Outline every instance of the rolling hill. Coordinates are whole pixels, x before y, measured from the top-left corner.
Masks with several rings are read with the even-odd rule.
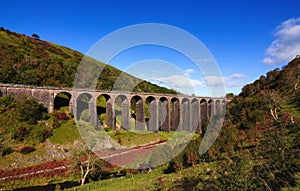
[[[31,37],[7,30],[0,26],[0,83],[22,84],[27,85],[63,87],[72,87],[75,75],[78,67],[84,55],[81,53],[59,45],[39,39],[38,35],[31,35],[34,37]],[[138,92],[161,93],[176,94],[174,90],[167,89],[134,77],[128,74],[124,74],[126,81],[122,85],[122,90],[127,88],[124,86],[134,87],[133,91]],[[98,79],[97,89],[102,90],[111,90],[116,79],[121,75],[122,71],[110,65],[106,65]],[[91,58],[90,61],[101,65],[105,64]],[[136,86],[131,84],[138,84]]]

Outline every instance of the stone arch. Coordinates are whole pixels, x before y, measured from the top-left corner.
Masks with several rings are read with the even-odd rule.
[[[133,120],[134,118],[134,125],[136,130],[145,130],[145,122],[144,124],[145,118],[145,114],[144,103],[142,97],[136,95],[132,97],[130,103],[131,101],[131,116]]]
[[[189,131],[190,129],[190,100],[187,98],[183,98],[181,101],[181,130],[184,130]]]
[[[97,116],[95,99],[94,98],[91,94],[87,93],[80,93],[76,100],[76,119],[79,120],[89,121],[93,123],[91,124],[97,125]]]
[[[113,107],[114,115],[114,129],[118,129],[122,128],[125,129],[130,130],[130,105],[128,97],[124,95],[120,94],[121,95],[117,95],[114,101],[114,109]],[[118,122],[118,126],[117,124]]]
[[[171,131],[170,130],[169,113],[169,103],[167,97],[160,97],[158,101],[158,114],[159,118],[158,122],[159,130],[167,132]]]
[[[214,114],[214,102],[211,98],[208,102],[208,117],[210,120],[211,116],[215,115]]]
[[[216,100],[215,103],[215,112],[216,114],[220,114],[221,112],[221,104],[220,100]]]
[[[145,116],[146,126],[148,130],[153,132],[158,130],[157,123],[158,117],[157,104],[157,100],[152,96],[148,96],[145,101]]]
[[[226,100],[222,100],[222,112],[225,113],[226,108],[226,104],[227,104]]]
[[[179,128],[180,124],[180,102],[178,98],[177,97],[173,97],[171,100],[171,111],[170,113],[171,117],[170,115],[171,123],[171,130],[176,131],[178,129],[179,131],[180,127]]]
[[[72,112],[70,108],[70,104],[72,97],[71,93],[67,92],[60,92],[56,94],[54,98],[54,104],[53,106],[54,110],[58,110],[62,107],[64,107],[68,106],[69,107],[69,111]]]
[[[206,100],[205,99],[201,99],[200,102],[200,128],[202,136],[203,136],[206,130],[206,128],[208,124],[208,105]]]
[[[110,95],[108,94],[102,93],[104,94],[100,94],[97,98],[97,102],[96,100],[97,106],[97,112],[98,120],[99,120],[101,125],[105,125],[111,128],[112,130],[114,127],[113,122],[114,122],[113,118],[112,99]],[[104,114],[104,118],[103,116]]]
[[[190,116],[191,120],[190,125],[191,125],[190,130],[191,132],[195,132],[199,131],[199,121],[200,111],[198,99],[194,98],[193,100],[192,98],[191,104],[191,108],[190,112],[191,110]]]

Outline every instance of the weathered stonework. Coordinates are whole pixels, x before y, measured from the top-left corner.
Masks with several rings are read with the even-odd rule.
[[[69,107],[75,118],[79,120],[83,110],[88,109],[90,117],[90,121],[95,125],[100,125],[98,120],[96,102],[99,96],[104,96],[106,100],[106,106],[105,110],[106,118],[106,125],[113,129],[116,129],[116,116],[122,114],[121,126],[125,129],[130,130],[131,107],[132,99],[136,99],[134,101],[136,110],[135,113],[135,129],[140,130],[157,131],[158,129],[163,131],[178,130],[184,130],[201,133],[205,133],[206,127],[212,116],[216,114],[224,114],[227,100],[221,98],[199,97],[193,96],[154,94],[139,94],[112,92],[108,92],[88,90],[75,90],[68,88],[54,88],[14,85],[0,84],[0,96],[7,95],[11,95],[17,98],[23,95],[35,97],[34,98],[39,102],[43,104],[47,107],[49,112],[53,112],[55,107],[55,98],[60,93],[65,93],[70,94]],[[115,107],[117,97],[121,97],[121,111],[115,110],[114,105]],[[146,122],[145,115],[145,109],[146,99],[149,106],[149,115]],[[84,103],[78,99],[81,95],[85,95],[88,99],[88,103]]]

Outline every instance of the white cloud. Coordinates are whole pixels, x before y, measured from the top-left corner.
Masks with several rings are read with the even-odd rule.
[[[172,76],[157,78],[152,79],[160,83],[163,83],[169,86],[174,87],[187,87],[204,86],[205,84],[205,83],[199,80],[192,79],[186,76],[182,75],[172,75]]]
[[[243,78],[247,76],[246,74],[235,73],[227,77],[226,78],[230,80],[235,79]]]
[[[245,77],[248,75],[236,73],[228,76],[210,76],[206,77],[207,83],[210,86],[215,86],[213,87],[220,86],[224,86],[224,85],[228,87],[238,87],[243,85],[244,83],[238,79],[240,79]]]
[[[198,87],[211,86],[217,87],[217,86],[238,87],[242,86],[244,83],[239,79],[246,77],[246,76],[247,75],[243,74],[236,73],[228,76],[208,76],[204,78],[206,79],[201,79],[199,80],[190,78],[190,76],[184,75],[174,75],[165,77],[155,78],[151,80],[160,83],[165,84],[171,87],[180,88]]]
[[[267,64],[268,65],[274,65],[279,64],[283,62],[286,62],[292,59],[298,54],[300,54],[300,17],[296,18],[292,18],[285,21],[278,26],[275,30],[274,35],[276,38],[267,49],[266,52],[267,56],[263,59],[263,63]]]
[[[213,86],[215,87],[220,86],[224,86],[224,77],[220,76],[207,76],[206,79],[208,86]]]
[[[183,71],[183,72],[185,76],[189,76],[196,71],[193,69],[187,69]]]

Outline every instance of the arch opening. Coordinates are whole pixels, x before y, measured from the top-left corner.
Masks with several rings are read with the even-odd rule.
[[[145,112],[143,99],[139,96],[133,96],[131,99],[131,106],[130,104],[131,112],[131,116],[130,123],[132,128],[136,130],[145,130]]]
[[[226,100],[222,100],[222,113],[225,113],[226,108],[226,104],[227,104]]]
[[[208,119],[211,119],[211,116],[215,115],[214,114],[214,103],[212,99],[211,98],[208,102]]]
[[[189,99],[185,98],[183,98],[181,104],[181,130],[190,131],[190,103]]]
[[[115,98],[114,103],[114,108],[113,106],[114,114],[114,129],[119,130],[123,129],[130,130],[130,104],[127,97],[124,95],[119,95]]]
[[[87,93],[82,93],[77,97],[76,104],[77,105],[76,110],[76,118],[77,120],[81,120],[86,122],[90,122],[94,125],[96,126],[98,122],[97,117],[96,104],[94,99],[93,96]]]
[[[171,99],[171,110],[170,114],[171,122],[171,129],[172,131],[176,131],[180,129],[180,103],[178,98],[175,97]]]
[[[69,110],[67,111],[72,112],[70,105],[71,100],[72,96],[70,93],[66,92],[60,92],[55,96],[54,101],[54,110],[58,111],[58,110],[62,108],[62,109],[65,108],[64,110]]]
[[[98,118],[99,126],[106,127],[108,127],[112,129],[114,128],[113,123],[113,115],[112,104],[110,95],[106,94],[102,94],[97,97],[96,105],[97,103],[97,114]]]
[[[208,105],[206,100],[204,99],[203,98],[200,102],[200,130],[203,137],[204,135],[205,134],[208,123]]]
[[[146,98],[145,105],[145,119],[146,127],[148,131],[154,132],[158,130],[158,122],[157,124],[158,118],[158,111],[157,102],[155,98],[151,96],[150,96]]]
[[[200,129],[199,127],[200,113],[199,103],[197,99],[195,97],[191,102],[191,111],[190,115],[191,119],[191,123],[189,124],[191,124],[190,131],[193,132],[198,132],[199,134],[199,129]]]
[[[168,132],[170,131],[169,114],[169,106],[168,99],[165,97],[160,97],[158,101],[158,112],[159,118],[158,123],[159,130],[162,131]]]
[[[220,114],[222,112],[221,109],[221,104],[220,100],[216,100],[215,103],[215,112],[216,114]]]

